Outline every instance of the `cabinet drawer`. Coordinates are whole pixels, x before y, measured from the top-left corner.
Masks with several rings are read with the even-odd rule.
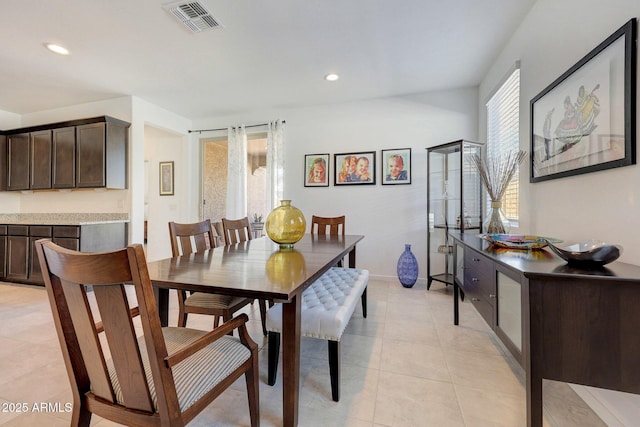
[[[66,238],[80,238],[80,227],[74,226],[53,226],[53,237]]]
[[[7,226],[5,225],[0,225],[0,235],[7,235]]]
[[[29,234],[30,236],[39,237],[51,237],[52,235],[52,227],[50,226],[30,226],[29,229],[30,229]]]
[[[490,328],[495,329],[494,318],[494,308],[492,304],[486,299],[482,296],[471,296],[470,300],[473,305],[482,317],[486,322]]]
[[[467,294],[481,298],[486,301],[491,305],[495,305],[495,280],[494,265],[492,261],[472,250],[465,251],[464,270],[464,282],[463,289]]]
[[[7,235],[14,236],[28,236],[29,234],[29,226],[17,225],[11,225],[7,226]]]

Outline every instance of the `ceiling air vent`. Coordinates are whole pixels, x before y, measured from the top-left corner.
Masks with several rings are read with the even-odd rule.
[[[222,28],[222,26],[206,9],[200,2],[178,2],[165,5],[164,8],[167,10],[192,32],[196,33],[217,28]]]

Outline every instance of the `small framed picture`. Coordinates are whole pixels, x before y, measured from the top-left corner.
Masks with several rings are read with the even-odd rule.
[[[160,190],[159,192],[160,196],[170,196],[174,195],[174,162],[172,161],[159,162],[159,184]]]
[[[381,174],[382,178],[382,184],[385,185],[411,184],[411,148],[405,148],[403,149],[390,149],[381,151],[382,157],[382,170]]]
[[[375,185],[376,181],[375,176],[375,157],[376,152],[358,152],[354,153],[342,153],[334,155],[334,186],[345,185]]]
[[[305,163],[304,186],[307,187],[324,187],[329,186],[329,154],[305,154]]]

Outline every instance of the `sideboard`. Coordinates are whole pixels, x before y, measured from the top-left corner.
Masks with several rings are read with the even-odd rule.
[[[450,233],[454,243],[454,286],[459,287],[464,298],[468,298],[492,329],[523,367],[526,375],[527,427],[543,426],[542,391],[542,379],[547,379],[640,394],[640,332],[640,267],[622,262],[616,262],[594,269],[574,268],[546,249],[527,251],[496,248],[473,234]],[[454,323],[458,324],[458,297],[454,301]]]

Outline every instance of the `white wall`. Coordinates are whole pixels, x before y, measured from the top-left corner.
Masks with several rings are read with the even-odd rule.
[[[640,16],[640,3],[636,0],[612,0],[605,2],[574,0],[537,0],[531,11],[495,62],[491,70],[481,84],[479,92],[480,130],[481,139],[486,133],[484,111],[484,103],[489,95],[516,60],[521,61],[520,147],[530,153],[530,100],[631,18]],[[521,169],[521,232],[562,238],[567,243],[595,238],[622,245],[624,250],[620,260],[638,265],[640,254],[638,219],[640,215],[640,166],[637,165],[529,184],[529,164]],[[609,426],[635,426],[640,413],[640,396],[580,386],[573,386]],[[636,106],[636,121],[640,116],[640,108]]]
[[[492,68],[479,87],[480,139],[486,136],[484,106],[489,93],[493,90],[516,60],[521,60],[520,148],[530,152],[530,100],[631,18],[640,15],[640,2],[633,0],[613,0],[606,2],[571,0],[538,0],[511,40],[496,60]],[[623,245],[624,251],[620,260],[637,264],[640,256],[640,228],[635,226],[640,213],[640,167],[637,165],[529,184],[529,165],[525,164],[521,171],[521,210],[522,214],[520,232],[556,237],[568,243],[594,238]]]
[[[285,183],[284,196],[303,211],[308,220],[314,214],[328,216],[347,215],[347,232],[367,236],[358,247],[358,265],[369,269],[373,275],[396,276],[396,263],[406,243],[410,243],[419,263],[421,279],[426,277],[426,239],[427,227],[426,204],[426,148],[459,139],[476,140],[477,125],[477,91],[474,87],[454,90],[297,109],[257,112],[241,117],[229,117],[195,123],[196,128],[217,128],[243,122],[244,124],[263,123],[267,120],[279,118],[286,120],[285,162]],[[376,165],[377,185],[334,187],[333,182],[334,171],[333,153],[376,151],[378,158]],[[412,185],[380,186],[380,149],[412,147]],[[330,187],[304,187],[304,154],[330,153]]]

